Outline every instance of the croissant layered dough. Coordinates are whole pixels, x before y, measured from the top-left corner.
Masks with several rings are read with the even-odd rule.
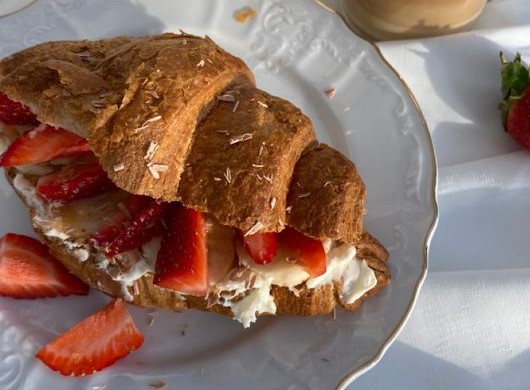
[[[0,61],[0,90],[10,98],[31,108],[41,122],[68,129],[88,139],[91,149],[108,176],[121,190],[64,205],[46,204],[34,191],[40,174],[66,162],[62,161],[6,169],[8,178],[30,210],[33,224],[53,252],[75,274],[91,285],[113,296],[121,296],[138,305],[179,310],[195,308],[234,316],[246,326],[255,320],[255,314],[283,314],[312,315],[330,312],[338,304],[351,310],[390,282],[386,250],[363,229],[365,186],[353,163],[329,146],[317,142],[311,122],[301,111],[290,103],[256,88],[252,73],[241,60],[225,52],[209,39],[183,34],[165,34],[160,36],[140,38],[122,37],[97,41],[48,42],[20,52]],[[116,205],[124,194],[146,195],[162,202],[178,202],[204,214],[207,222],[209,287],[205,297],[186,295],[153,284],[153,263],[161,241],[156,238],[138,249],[110,258],[86,241],[100,215],[89,210],[108,207],[110,196]],[[260,266],[250,261],[237,235],[282,231],[287,226],[322,242],[326,248],[327,271],[319,277],[312,277],[282,252],[281,245],[272,265]]]

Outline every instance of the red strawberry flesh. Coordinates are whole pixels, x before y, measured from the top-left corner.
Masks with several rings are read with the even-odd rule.
[[[153,201],[134,217],[134,218],[117,236],[108,247],[106,251],[109,256],[113,257],[120,253],[137,248],[149,241],[154,237],[162,234],[163,230],[162,220],[161,219],[168,205],[167,203],[160,203]]]
[[[49,252],[47,247],[36,239],[29,237],[12,233],[8,233],[0,239],[0,295],[16,298],[40,298],[73,295],[84,295],[88,294],[88,288],[82,281],[72,274],[55,258]]]
[[[99,231],[91,235],[89,242],[96,247],[106,247],[114,240],[127,225],[132,218],[133,215],[135,215],[148,205],[151,200],[149,197],[131,194],[128,198],[123,201],[121,208],[117,207],[116,212],[110,221],[102,226]]]
[[[7,125],[18,125],[35,124],[37,123],[36,116],[31,112],[29,108],[17,102],[15,102],[8,98],[4,93],[0,92],[0,122],[1,122]]]
[[[292,228],[288,227],[279,233],[278,238],[280,245],[284,245],[288,249],[301,265],[310,273],[311,277],[322,275],[326,270],[326,264],[327,258],[321,241],[307,236],[299,232]]]
[[[208,274],[206,240],[206,233],[203,213],[187,208],[174,203],[170,211],[167,230],[162,239],[155,266],[154,284],[163,287],[175,290],[188,295],[202,296],[206,295],[208,287]]]
[[[61,152],[57,157],[58,158],[77,156],[83,154],[91,152],[91,150],[87,140],[83,138],[79,137],[79,140]]]
[[[258,233],[244,237],[244,246],[245,250],[252,258],[257,264],[266,264],[272,261],[276,255],[277,251],[277,234],[273,232],[267,232],[265,233]]]
[[[58,157],[70,156],[80,153],[84,153],[88,147],[86,140],[73,133],[63,129],[53,127],[45,124],[41,124],[34,129],[26,132],[13,141],[7,149],[0,157],[0,166],[7,167],[34,164],[45,162]]]
[[[60,202],[65,203],[76,199],[80,199],[95,196],[111,190],[115,188],[113,182],[108,178],[106,173],[98,163],[94,162],[90,163],[85,163],[65,165],[61,170],[42,177],[37,182],[37,192],[41,197],[50,202]]]
[[[113,364],[118,360],[126,356],[131,352],[139,348],[143,344],[144,338],[127,310],[127,305],[120,299],[112,301],[102,309],[79,323],[59,336],[53,341],[43,347],[37,352],[36,357],[53,370],[58,371],[64,375],[82,376],[91,374]]]

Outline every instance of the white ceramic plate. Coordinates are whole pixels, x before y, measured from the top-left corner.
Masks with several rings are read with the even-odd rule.
[[[426,271],[426,251],[437,216],[435,197],[435,163],[430,138],[412,99],[398,77],[384,62],[374,47],[353,35],[338,17],[313,1],[296,0],[287,2],[280,0],[243,1],[237,0],[197,1],[152,0],[148,1],[117,0],[110,2],[103,0],[38,0],[35,4],[16,14],[0,19],[0,57],[45,40],[95,38],[126,34],[145,35],[181,29],[191,33],[210,36],[226,49],[246,60],[255,73],[259,87],[294,102],[313,120],[320,139],[350,156],[357,165],[367,185],[368,193],[366,227],[389,248],[393,282],[385,291],[368,301],[355,313],[339,312],[335,320],[330,317],[300,318],[290,317],[262,319],[247,331],[229,318],[197,312],[176,313],[158,312],[152,326],[148,326],[149,311],[135,308],[130,309],[145,335],[145,344],[141,349],[103,372],[82,379],[64,378],[50,371],[33,357],[37,348],[102,306],[107,298],[94,291],[89,297],[23,301],[0,299],[0,387],[11,389],[76,388],[145,389],[152,385],[166,383],[171,389],[328,389],[345,386],[377,361],[394,338],[409,314]],[[31,233],[25,210],[6,182],[0,182],[0,234],[7,232]],[[234,21],[233,12],[247,6],[257,9],[257,17],[244,24]],[[333,87],[337,94],[330,100],[323,91]]]

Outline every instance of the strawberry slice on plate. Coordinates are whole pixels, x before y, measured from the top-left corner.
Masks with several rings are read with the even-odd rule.
[[[146,196],[129,194],[129,195],[116,210],[115,214],[111,217],[110,221],[106,223],[96,232],[90,236],[89,241],[91,244],[97,247],[106,247],[116,239],[120,233],[127,225],[132,218],[143,209],[153,200]]]
[[[73,295],[84,295],[88,294],[88,288],[82,281],[72,274],[55,258],[49,252],[47,247],[36,239],[22,235],[8,233],[0,239],[0,295],[16,298],[40,298]]]
[[[161,235],[163,232],[162,217],[168,205],[167,203],[159,203],[156,201],[151,201],[151,203],[141,210],[127,226],[123,229],[106,249],[107,254],[112,257],[120,253],[137,248],[149,241],[154,237]]]
[[[277,234],[273,232],[267,232],[263,233],[258,233],[243,237],[245,250],[257,264],[266,264],[272,261],[277,252]]]
[[[96,162],[82,162],[63,166],[59,171],[50,174],[42,177],[37,181],[37,192],[41,197],[50,202],[57,202],[66,203],[75,199],[80,199],[95,196],[116,188],[114,184],[108,177],[106,173],[100,165]]]
[[[18,125],[35,124],[37,123],[36,116],[32,113],[28,107],[21,104],[13,101],[7,97],[4,93],[0,92],[0,122],[1,122],[7,125]]]
[[[144,338],[127,310],[127,305],[120,299],[112,301],[101,310],[88,317],[64,333],[60,335],[53,341],[43,347],[37,352],[36,357],[53,370],[58,371],[64,375],[81,376],[91,374],[113,364],[117,360],[126,356],[131,352],[137,349],[143,344]]]
[[[72,156],[78,154],[85,153],[90,150],[87,141],[83,138],[69,131],[60,128],[56,128],[45,124],[41,124],[34,129],[26,132],[13,141],[7,149],[0,157],[0,166],[6,167],[42,163],[60,157]]]
[[[186,208],[178,204],[174,204],[170,210],[169,219],[167,230],[162,239],[155,266],[154,284],[161,287],[169,288],[188,295],[202,296],[206,295],[208,287],[208,273],[205,223],[203,214],[198,211]]]
[[[322,275],[326,270],[326,264],[327,258],[321,241],[307,236],[290,227],[287,227],[277,235],[280,245],[284,245],[312,277]]]

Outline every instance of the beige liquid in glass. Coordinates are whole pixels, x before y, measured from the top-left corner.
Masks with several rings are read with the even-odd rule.
[[[363,35],[376,40],[384,40],[408,38],[441,35],[465,30],[471,27],[472,22],[478,17],[486,4],[486,0],[342,0],[343,11],[349,23]]]

